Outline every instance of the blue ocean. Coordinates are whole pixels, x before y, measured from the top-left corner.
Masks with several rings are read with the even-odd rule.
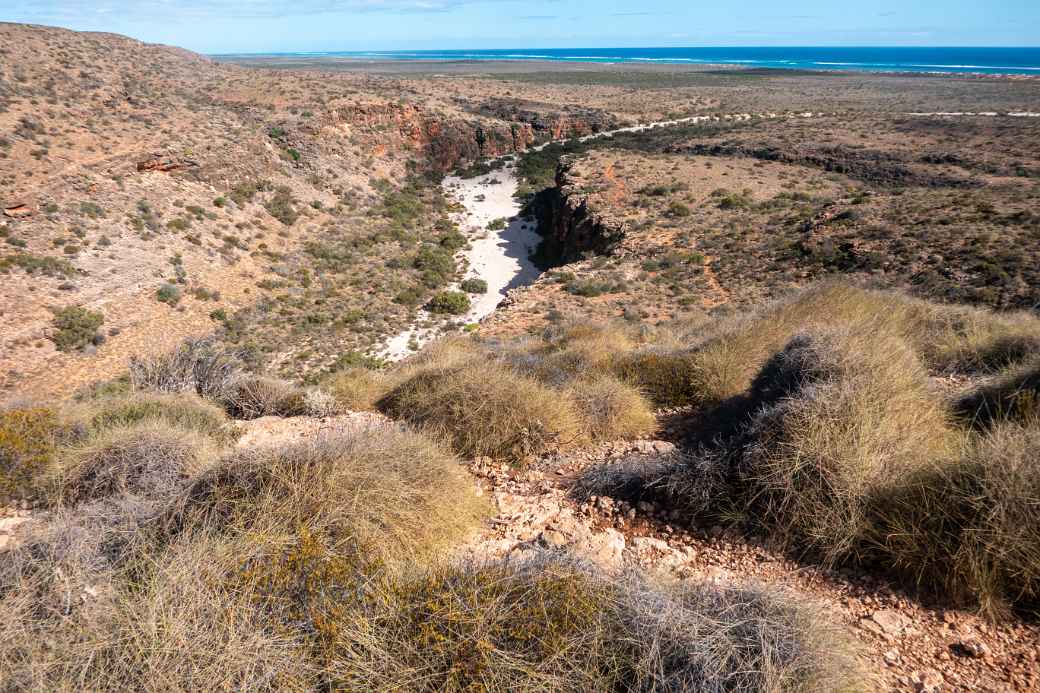
[[[753,68],[890,72],[1016,74],[1040,74],[1040,48],[887,47],[712,47],[708,48],[636,48],[455,50],[433,51],[363,51],[304,53],[278,53],[277,56],[323,56],[381,60],[477,61],[482,60],[546,61],[617,63],[727,64]]]

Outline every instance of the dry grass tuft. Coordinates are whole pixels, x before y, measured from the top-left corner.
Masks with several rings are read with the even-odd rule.
[[[449,439],[457,453],[469,457],[484,456],[519,461],[548,449],[552,445],[569,446],[582,439],[581,422],[573,404],[566,396],[500,363],[481,358],[457,367],[430,367],[420,370],[387,394],[379,403],[380,409],[391,416],[430,430]]]
[[[338,371],[325,378],[322,382],[323,388],[330,393],[341,409],[348,411],[377,411],[376,402],[387,393],[391,386],[390,378],[384,372],[358,367]]]
[[[193,430],[159,421],[144,421],[131,425],[108,428],[62,451],[54,473],[54,482],[59,503],[69,505],[126,494],[151,498],[167,496],[211,464],[216,455],[216,449],[211,439]]]
[[[41,489],[40,482],[52,465],[61,428],[59,415],[53,408],[40,406],[17,406],[0,410],[0,500],[13,500],[28,499],[37,495]]]
[[[749,589],[702,587],[666,590],[633,577],[608,579],[577,563],[544,557],[526,562],[438,569],[399,586],[388,600],[367,615],[371,629],[354,633],[358,639],[342,649],[340,671],[335,683],[347,688],[371,690],[499,690],[522,691],[646,690],[751,691],[857,691],[859,669],[847,640],[820,614],[775,594]]]
[[[138,392],[124,396],[106,397],[89,401],[76,413],[87,422],[91,430],[99,431],[110,428],[133,425],[145,421],[159,421],[195,431],[219,439],[230,436],[227,416],[221,408],[191,393],[174,394]]]
[[[594,441],[614,440],[639,437],[653,432],[657,426],[657,421],[649,404],[637,389],[609,375],[602,375],[597,377],[585,378],[572,382],[567,391],[575,404],[590,438]]]
[[[267,536],[289,536],[304,528],[318,536],[327,537],[334,549],[356,554],[360,550],[383,556],[427,555],[457,538],[483,514],[484,504],[457,460],[427,439],[415,433],[391,428],[373,428],[359,432],[322,436],[300,444],[278,448],[248,450],[233,455],[201,475],[171,504],[164,523],[175,533],[198,529]]]
[[[306,392],[286,381],[255,375],[240,375],[232,380],[226,387],[222,396],[222,401],[229,414],[234,418],[250,420],[266,416],[280,416],[287,417],[304,415],[308,413]]]

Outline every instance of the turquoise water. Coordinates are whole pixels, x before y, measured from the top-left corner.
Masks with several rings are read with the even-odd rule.
[[[731,48],[610,48],[588,49],[528,49],[420,51],[372,51],[281,53],[267,55],[311,57],[323,56],[386,60],[427,60],[450,61],[487,60],[544,61],[618,63],[731,64],[752,68],[818,70],[1008,74],[1040,75],[1040,48],[967,48],[775,47],[735,47]]]

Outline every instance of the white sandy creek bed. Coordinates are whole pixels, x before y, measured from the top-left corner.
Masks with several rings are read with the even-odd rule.
[[[474,178],[446,177],[443,183],[446,193],[463,205],[466,211],[453,215],[453,219],[470,243],[463,255],[468,264],[464,278],[479,278],[487,282],[487,293],[470,295],[472,308],[464,315],[454,317],[453,321],[463,324],[477,323],[493,312],[511,289],[535,282],[541,270],[529,259],[541,240],[534,219],[528,221],[518,217],[522,207],[514,197],[518,185],[513,162],[511,161],[500,169]],[[389,340],[380,355],[389,360],[398,360],[412,353],[414,346],[421,346],[437,336],[446,321],[438,319],[425,310],[420,310],[415,322],[407,329]],[[505,229],[490,232],[487,225],[498,219],[506,219],[508,223]]]
[[[512,289],[533,283],[541,272],[530,258],[541,240],[535,219],[519,217],[521,205],[515,198],[519,183],[515,171],[516,156],[510,156],[500,169],[474,178],[446,177],[442,184],[447,195],[460,203],[465,211],[453,215],[453,220],[471,243],[462,255],[467,265],[464,278],[479,278],[487,282],[487,293],[471,295],[471,308],[465,315],[453,317],[451,321],[463,325],[478,323],[493,312]],[[403,359],[439,335],[448,321],[421,309],[410,327],[389,339],[378,355],[392,361]],[[750,113],[721,116],[696,116],[678,120],[639,125],[582,137],[580,141],[660,127],[713,120],[751,120]],[[497,231],[488,231],[488,224],[499,219],[507,220],[506,228]],[[546,143],[533,149],[537,152],[551,143]],[[774,113],[763,117],[776,117]]]

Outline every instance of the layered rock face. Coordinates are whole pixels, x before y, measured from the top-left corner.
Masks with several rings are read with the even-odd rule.
[[[572,173],[572,163],[565,157],[560,163],[556,172],[555,187],[543,191],[532,204],[532,210],[539,219],[540,228],[546,239],[546,253],[557,265],[579,260],[586,253],[609,254],[621,243],[627,232],[626,223],[590,206],[589,195],[583,191],[581,180]]]
[[[589,135],[617,127],[616,118],[598,111],[566,109],[560,112],[544,113],[505,106],[496,103],[483,105],[475,111],[486,118],[467,120],[445,117],[414,104],[382,103],[344,107],[337,112],[341,121],[357,127],[394,129],[409,148],[424,152],[432,169],[442,173],[479,160],[523,152],[533,145],[553,140]]]
[[[524,102],[500,99],[493,99],[480,105],[475,112],[497,119],[518,123],[529,128],[540,141],[554,140],[585,136],[620,128],[622,123],[614,116],[601,110],[566,106],[561,111],[549,110],[540,111],[525,106]]]

